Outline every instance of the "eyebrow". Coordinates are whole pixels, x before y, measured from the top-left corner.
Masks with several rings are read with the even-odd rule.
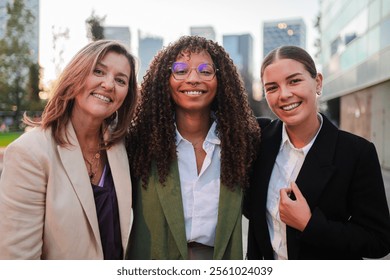
[[[108,68],[106,64],[105,66],[105,64],[101,62],[97,62],[96,64],[97,66],[101,66],[107,69]],[[125,73],[119,72],[118,75],[121,76],[125,77],[125,78],[129,79],[129,78]]]
[[[303,75],[302,73],[298,72],[296,73],[294,73],[286,77],[286,80],[288,80],[297,76],[302,75]],[[275,84],[277,83],[275,82],[268,82],[270,83],[265,83],[264,86]]]

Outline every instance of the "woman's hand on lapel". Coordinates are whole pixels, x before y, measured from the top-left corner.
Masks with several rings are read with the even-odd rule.
[[[286,224],[302,232],[305,228],[307,224],[311,217],[311,213],[310,208],[304,196],[303,196],[295,182],[291,182],[290,188],[284,188],[280,190],[280,194],[279,211],[281,220]]]

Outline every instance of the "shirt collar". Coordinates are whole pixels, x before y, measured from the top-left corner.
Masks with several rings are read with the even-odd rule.
[[[218,145],[220,144],[220,140],[217,134],[216,129],[216,121],[213,121],[212,125],[211,126],[205,139],[205,142],[207,142]],[[177,128],[176,124],[175,122],[176,132],[176,146],[183,140],[185,140],[181,135]]]
[[[302,151],[304,154],[306,156],[314,142],[318,134],[322,127],[323,122],[323,118],[321,114],[318,113],[317,116],[320,122],[320,126],[314,137],[312,139],[307,145],[299,149],[295,148],[293,144],[291,142],[287,133],[286,128],[284,123],[283,122],[282,131],[282,140],[280,148],[281,151],[286,145],[290,146],[291,149],[298,150]]]

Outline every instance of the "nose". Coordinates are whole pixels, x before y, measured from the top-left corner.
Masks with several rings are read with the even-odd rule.
[[[114,79],[112,77],[108,76],[106,76],[103,80],[101,84],[101,87],[107,90],[112,90],[114,87]]]
[[[200,78],[196,70],[196,68],[192,68],[188,71],[190,71],[188,74],[188,75],[186,79],[187,82],[192,83],[198,83],[200,82]]]
[[[288,98],[294,95],[292,93],[287,87],[281,87],[280,92],[280,98]]]

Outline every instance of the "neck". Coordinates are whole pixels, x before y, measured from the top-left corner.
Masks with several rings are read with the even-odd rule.
[[[74,128],[77,138],[81,148],[84,153],[91,152],[95,152],[99,150],[99,146],[101,141],[101,126],[99,125],[88,125],[78,120],[76,120],[72,119],[72,124]]]
[[[317,116],[309,121],[304,123],[305,124],[295,125],[287,125],[286,123],[286,130],[290,140],[293,145],[297,148],[301,148],[305,146],[311,141],[318,131],[318,130],[320,126],[320,121]]]
[[[204,140],[207,134],[212,122],[210,116],[210,112],[206,113],[193,114],[183,113],[176,112],[176,122],[177,128],[180,133],[184,138],[193,143],[199,142],[200,140]]]

